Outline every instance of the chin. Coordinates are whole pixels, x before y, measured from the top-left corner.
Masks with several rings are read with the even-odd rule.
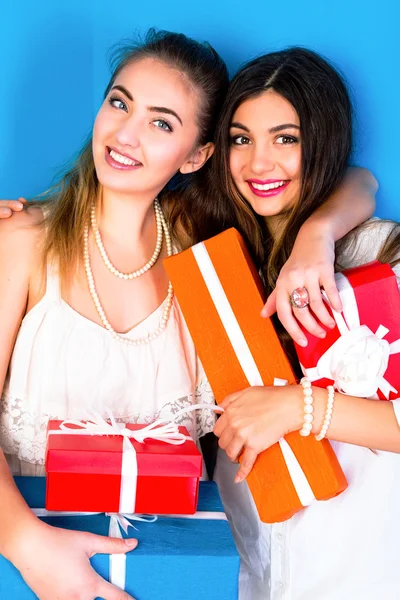
[[[129,183],[123,175],[119,173],[116,174],[107,172],[101,168],[96,171],[97,178],[101,186],[105,189],[119,193],[133,193],[139,191],[141,191],[140,187],[136,185],[132,185],[132,182]]]
[[[266,201],[256,202],[248,202],[253,210],[258,216],[266,218],[269,217],[275,217],[280,215],[286,211],[282,207],[276,208],[270,205],[266,205]]]

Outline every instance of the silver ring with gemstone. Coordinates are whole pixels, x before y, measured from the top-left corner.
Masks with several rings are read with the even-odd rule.
[[[308,291],[305,287],[300,287],[295,289],[294,289],[290,296],[290,302],[291,306],[300,309],[305,308],[309,305],[310,301]]]

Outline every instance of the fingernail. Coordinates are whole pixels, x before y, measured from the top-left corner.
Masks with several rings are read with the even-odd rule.
[[[308,341],[304,338],[301,338],[297,340],[297,344],[303,347],[306,347],[308,345]]]
[[[235,484],[239,483],[243,480],[240,476],[236,475],[234,481]]]
[[[0,214],[3,215],[9,215],[10,213],[10,209],[6,208],[2,208],[1,210],[0,208]]]
[[[319,332],[318,335],[319,338],[324,339],[326,337],[326,333],[324,330],[323,332]]]
[[[21,209],[23,208],[23,204],[22,203],[18,201],[16,205],[16,208]]]
[[[265,308],[264,310],[263,308],[260,314],[260,316],[264,318],[268,316],[267,315]]]
[[[125,540],[126,545],[130,547],[135,547],[137,544],[137,540],[133,538],[130,538]]]
[[[328,323],[328,327],[332,329],[335,328],[336,324],[334,321],[332,321]]]

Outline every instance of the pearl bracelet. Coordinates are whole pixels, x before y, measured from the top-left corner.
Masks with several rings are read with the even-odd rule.
[[[328,395],[325,417],[320,431],[315,437],[317,441],[321,441],[326,436],[331,420],[333,412],[333,408],[335,399],[335,392],[334,387],[330,385],[327,387]]]
[[[312,429],[313,421],[313,393],[310,380],[307,377],[303,377],[300,382],[303,388],[304,400],[304,419],[302,428],[299,432],[301,436],[305,437],[310,435]]]

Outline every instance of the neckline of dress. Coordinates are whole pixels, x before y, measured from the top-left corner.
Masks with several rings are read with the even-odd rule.
[[[159,314],[163,309],[167,298],[164,298],[160,305],[159,305],[148,315],[141,321],[125,332],[116,332],[120,335],[128,337],[133,333],[135,333],[142,328],[145,328],[146,325],[154,319],[159,316]],[[81,320],[95,327],[104,332],[112,338],[109,333],[102,325],[83,315],[75,309],[67,302],[61,297],[60,301],[63,307],[69,311],[72,315]],[[174,309],[174,303],[173,305],[171,311]],[[170,314],[170,319],[172,318],[172,314]]]

